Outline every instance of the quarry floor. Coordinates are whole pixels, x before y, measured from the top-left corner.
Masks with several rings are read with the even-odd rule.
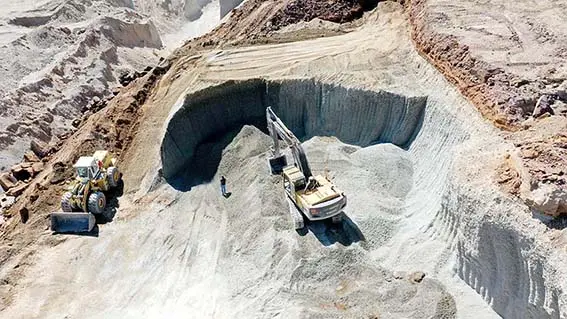
[[[99,226],[97,236],[68,236],[59,244],[44,248],[31,257],[33,262],[22,265],[11,259],[0,268],[3,277],[17,266],[23,268],[15,285],[3,292],[2,317],[12,318],[171,317],[252,318],[335,318],[369,317],[392,318],[498,318],[559,318],[565,316],[564,275],[559,266],[566,261],[552,244],[546,226],[531,218],[529,209],[500,191],[493,172],[512,145],[465,100],[412,46],[406,21],[399,6],[389,3],[366,17],[363,27],[345,35],[291,43],[218,50],[181,58],[163,78],[144,106],[140,126],[126,154],[122,154],[125,190],[113,221]],[[348,219],[339,226],[317,223],[309,225],[307,234],[293,231],[278,176],[268,175],[266,161],[271,140],[257,128],[245,125],[223,150],[214,180],[180,192],[158,176],[161,165],[160,148],[169,120],[194,93],[229,80],[255,79],[307,79],[370,91],[386,91],[407,96],[428,96],[423,121],[416,137],[406,149],[387,143],[363,147],[348,145],[330,136],[316,136],[303,143],[315,171],[322,173],[327,169],[334,182],[349,195]],[[231,197],[221,198],[216,181],[220,174],[227,176]],[[421,283],[410,280],[415,272],[426,273]],[[43,238],[53,236],[46,231]]]

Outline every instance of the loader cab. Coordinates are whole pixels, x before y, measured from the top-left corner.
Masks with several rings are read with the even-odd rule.
[[[94,157],[80,157],[74,167],[76,169],[77,175],[80,179],[86,179],[90,180],[95,178],[99,172],[99,168],[96,161]]]

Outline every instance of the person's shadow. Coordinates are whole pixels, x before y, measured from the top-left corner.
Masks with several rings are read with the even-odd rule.
[[[232,195],[232,192],[228,192],[224,194],[223,197],[228,198]]]

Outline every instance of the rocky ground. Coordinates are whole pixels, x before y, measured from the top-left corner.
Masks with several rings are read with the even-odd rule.
[[[515,182],[512,193],[517,194],[534,209],[552,216],[567,213],[567,180],[565,169],[567,165],[567,149],[564,142],[567,129],[567,49],[564,44],[567,36],[563,25],[567,18],[567,7],[562,3],[555,1],[541,1],[534,7],[531,2],[510,3],[505,1],[487,2],[480,1],[456,3],[452,1],[421,1],[406,1],[405,6],[413,28],[412,35],[417,48],[433,64],[470,100],[487,119],[493,121],[496,126],[510,132],[509,138],[517,144],[516,168],[501,177],[502,183],[507,183],[512,175],[523,175],[521,181]]]

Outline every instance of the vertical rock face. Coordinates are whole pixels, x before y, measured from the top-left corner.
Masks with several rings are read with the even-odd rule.
[[[290,80],[279,82],[265,82],[261,80],[252,80],[243,82],[231,82],[199,92],[187,97],[184,106],[172,117],[162,144],[161,153],[164,175],[166,179],[171,178],[193,159],[196,147],[212,139],[247,124],[256,126],[262,130],[266,129],[265,116],[266,106],[271,106],[289,128],[301,139],[316,136],[334,136],[346,143],[364,146],[379,142],[387,142],[403,147],[407,146],[419,129],[426,102],[426,97],[407,97],[387,92],[375,92],[352,89],[306,80]]]
[[[442,208],[438,213],[435,221],[436,227],[450,233],[456,241],[457,275],[479,294],[500,315],[505,318],[564,318],[566,314],[561,305],[562,283],[554,278],[555,272],[549,262],[549,251],[539,249],[536,243],[538,234],[525,230],[520,230],[514,222],[505,217],[491,214],[493,212],[500,212],[513,215],[518,213],[514,203],[493,198],[486,194],[471,194],[467,187],[454,181],[450,181],[448,191],[444,197]]]

